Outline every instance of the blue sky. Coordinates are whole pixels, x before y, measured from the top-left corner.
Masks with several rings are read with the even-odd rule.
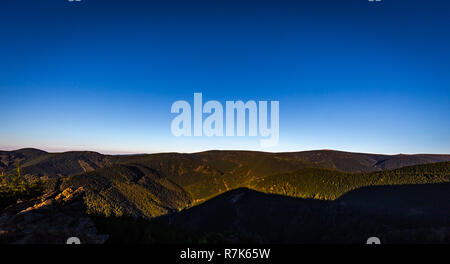
[[[92,150],[108,153],[194,152],[210,149],[243,149],[273,151],[292,151],[323,149],[379,153],[450,153],[450,4],[447,0],[419,1],[385,0],[373,3],[362,0],[252,1],[141,1],[116,1],[88,0],[72,3],[62,0],[5,0],[0,10],[0,150],[32,147],[53,151],[78,150]],[[170,130],[170,124],[175,115],[170,113],[171,104],[177,100],[193,101],[193,92],[202,92],[205,100],[276,100],[280,101],[280,140],[277,147],[261,150],[258,137],[174,137]]]

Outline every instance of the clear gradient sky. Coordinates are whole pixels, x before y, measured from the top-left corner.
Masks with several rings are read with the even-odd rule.
[[[378,2],[358,0],[252,1],[150,1],[84,0],[73,3],[63,0],[7,0],[0,3],[0,149],[31,147],[52,151],[77,150],[91,150],[109,153],[193,152],[210,149],[244,149],[274,151],[291,151],[323,149],[379,153],[450,153],[450,0],[385,0]],[[205,100],[280,100],[280,139],[278,147],[260,150],[259,138],[249,137],[173,137],[169,127],[174,115],[170,113],[171,104],[178,99],[192,101],[194,92],[202,92]]]

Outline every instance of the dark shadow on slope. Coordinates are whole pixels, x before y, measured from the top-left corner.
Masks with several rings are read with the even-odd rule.
[[[278,195],[267,194],[244,188],[232,190],[192,208],[149,220],[136,217],[109,217],[84,214],[85,208],[80,199],[69,199],[72,193],[66,193],[65,199],[55,197],[52,204],[46,200],[38,205],[33,201],[29,204],[22,204],[20,210],[6,210],[1,218],[0,229],[8,231],[3,237],[4,243],[26,243],[30,241],[42,243],[58,243],[66,235],[63,230],[83,226],[85,230],[78,234],[84,241],[101,242],[107,237],[106,243],[178,243],[201,244],[218,243],[222,244],[249,243],[350,243],[363,244],[370,236],[377,236],[385,243],[450,243],[450,203],[449,205],[450,184],[439,184],[367,187],[352,191],[335,201],[325,201],[309,199],[301,199]],[[16,212],[33,205],[36,209],[28,209],[28,217]],[[37,213],[43,214],[47,217],[36,222]],[[26,228],[22,233],[18,232],[17,224]],[[92,228],[92,221],[97,229]]]
[[[266,194],[244,188],[230,191],[200,205],[176,214],[162,217],[170,224],[190,230],[202,232],[220,232],[241,234],[247,237],[251,237],[262,243],[364,243],[369,236],[378,236],[386,243],[448,243],[450,238],[450,203],[449,205],[450,184],[430,184],[428,185],[379,186],[352,191],[334,202],[300,199],[276,195]]]
[[[439,183],[435,184],[397,185],[363,187],[345,194],[334,202],[347,204],[354,209],[365,213],[403,221],[406,226],[415,224],[430,225],[450,225],[450,183]]]

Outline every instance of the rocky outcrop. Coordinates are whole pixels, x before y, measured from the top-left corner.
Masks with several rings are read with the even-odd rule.
[[[28,244],[33,243],[40,244],[44,243],[57,244],[64,244],[69,237],[78,237],[82,243],[104,243],[109,236],[97,234],[97,230],[92,219],[86,214],[86,210],[83,198],[85,193],[84,189],[81,187],[75,190],[68,188],[60,193],[54,192],[48,193],[39,198],[24,202],[8,207],[0,217],[0,243],[7,243]]]

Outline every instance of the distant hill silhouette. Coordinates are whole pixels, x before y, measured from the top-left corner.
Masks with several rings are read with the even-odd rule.
[[[289,154],[293,155],[303,160],[322,165],[327,168],[331,168],[349,172],[370,172],[375,171],[396,169],[401,167],[438,162],[449,161],[450,155],[428,154],[421,154],[409,155],[403,154],[393,155],[371,154],[346,152],[330,150],[318,150],[316,151],[309,151],[290,153]]]
[[[5,171],[12,169],[16,163],[20,163],[24,174],[28,174],[29,177],[38,177],[57,178],[93,170],[97,168],[106,166],[111,164],[108,155],[103,155],[95,152],[83,151],[75,151],[60,153],[50,153],[35,149],[22,149],[14,151],[0,151],[0,166]]]
[[[29,148],[12,151],[0,151],[0,168],[4,171],[11,170],[18,161],[22,166],[24,173],[34,176],[45,176],[51,178],[72,175],[89,171],[114,164],[151,162],[152,163],[169,159],[191,161],[198,164],[205,163],[212,169],[216,169],[218,174],[237,170],[234,172],[271,174],[284,172],[306,167],[317,167],[340,170],[346,172],[369,172],[394,169],[414,165],[450,161],[450,155],[419,154],[415,155],[390,155],[355,153],[330,150],[323,150],[285,153],[273,153],[250,151],[210,151],[188,154],[171,153],[134,155],[104,155],[96,152],[84,151],[74,151],[58,153],[50,153],[36,149]],[[238,167],[244,168],[241,172]]]

